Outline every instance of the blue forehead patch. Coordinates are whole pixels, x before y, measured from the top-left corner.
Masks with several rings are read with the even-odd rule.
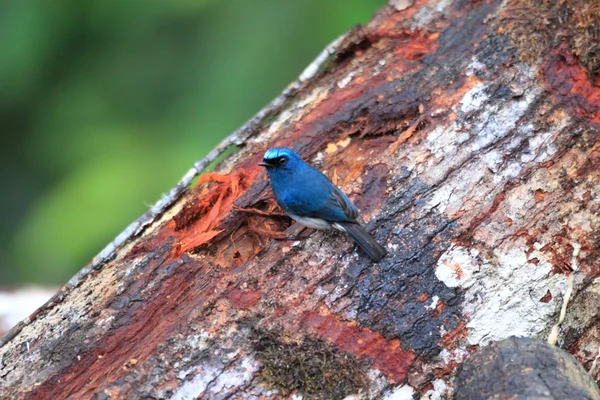
[[[273,148],[269,149],[265,152],[264,159],[275,159],[282,156],[286,156],[292,158],[300,158],[298,154],[294,151],[288,148],[280,147],[275,147],[277,148]]]

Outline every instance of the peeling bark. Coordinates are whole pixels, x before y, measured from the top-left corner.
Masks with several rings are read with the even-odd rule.
[[[457,370],[469,354],[487,344],[513,335],[545,338],[558,319],[568,274],[574,275],[574,290],[558,341],[598,380],[599,337],[600,189],[600,92],[592,53],[587,55],[583,30],[556,26],[557,36],[537,43],[534,53],[519,39],[520,17],[537,33],[544,22],[572,23],[579,2],[542,1],[545,8],[537,13],[519,13],[531,1],[394,1],[379,12],[369,24],[340,38],[281,96],[190,171],[172,192],[126,231],[50,301],[0,340],[0,397],[37,399],[230,398],[281,398],[295,393],[316,398],[339,398],[352,392],[374,398],[387,396],[437,398],[452,395]],[[274,241],[265,233],[285,231],[293,222],[277,212],[264,172],[258,165],[266,148],[274,146],[291,146],[335,181],[355,202],[376,239],[387,246],[390,255],[375,265],[343,235],[321,231],[304,241]],[[237,149],[188,190],[192,178],[233,144]]]

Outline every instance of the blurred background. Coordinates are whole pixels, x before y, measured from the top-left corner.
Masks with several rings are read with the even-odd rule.
[[[356,23],[366,23],[386,0],[91,0],[1,0],[0,5],[0,179],[0,290],[35,284],[55,288],[63,284],[129,224],[172,187],[193,164],[283,90],[326,45]]]

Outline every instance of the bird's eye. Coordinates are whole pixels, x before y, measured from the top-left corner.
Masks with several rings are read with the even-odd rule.
[[[278,159],[278,162],[280,166],[284,166],[287,163],[288,159],[287,157],[283,156]]]

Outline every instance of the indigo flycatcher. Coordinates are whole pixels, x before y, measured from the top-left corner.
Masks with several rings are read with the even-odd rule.
[[[266,167],[277,203],[282,208],[284,212],[297,222],[310,228],[319,229],[329,229],[333,228],[348,233],[366,253],[376,262],[380,261],[387,253],[386,249],[374,240],[361,224],[358,210],[348,197],[322,173],[302,160],[296,152],[290,149],[280,147],[267,150],[262,161],[259,165]]]

